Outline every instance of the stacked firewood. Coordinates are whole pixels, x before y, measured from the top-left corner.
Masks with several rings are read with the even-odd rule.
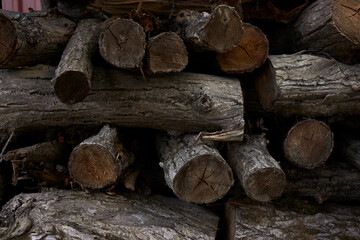
[[[0,197],[6,198],[5,184],[10,181],[14,186],[27,179],[37,183],[37,187],[81,188],[96,197],[89,201],[83,193],[60,191],[38,195],[18,195],[14,201],[23,202],[44,201],[49,209],[56,208],[51,201],[56,195],[59,206],[67,207],[74,198],[74,212],[81,212],[82,206],[89,205],[90,215],[98,211],[102,218],[110,217],[101,231],[96,230],[95,222],[65,230],[58,221],[40,226],[44,222],[53,221],[39,212],[34,213],[37,223],[24,213],[40,208],[42,204],[24,205],[16,220],[10,201],[4,208],[0,221],[0,237],[11,238],[25,234],[54,237],[60,232],[68,237],[76,235],[81,239],[99,236],[143,239],[147,236],[170,238],[213,239],[216,234],[218,217],[196,206],[161,197],[145,197],[155,191],[148,183],[166,184],[175,196],[183,201],[201,204],[225,201],[226,234],[229,239],[263,235],[239,230],[245,224],[256,224],[250,219],[242,220],[250,211],[265,213],[270,219],[299,217],[291,213],[278,212],[269,207],[248,205],[231,198],[245,195],[254,202],[269,203],[286,196],[315,199],[319,203],[329,200],[360,201],[360,137],[349,130],[360,129],[359,123],[347,123],[360,120],[360,2],[356,0],[281,1],[269,0],[176,1],[160,0],[151,1],[103,0],[84,1],[50,0],[43,2],[44,11],[24,14],[0,10],[0,174]],[[115,218],[126,218],[121,226],[123,233],[117,234],[109,209],[123,212]],[[103,201],[99,190],[113,196],[122,187],[142,195],[127,194]],[[153,228],[138,227],[131,211],[143,211],[138,220],[148,226],[150,219],[156,219]],[[155,170],[142,166],[151,157],[160,168]],[[357,226],[347,211],[340,212],[353,228]],[[2,172],[9,163],[13,172],[10,180]],[[183,216],[169,222],[161,216],[170,214]],[[191,211],[202,213],[201,219],[192,219]],[[179,229],[173,232],[169,225],[177,225]],[[147,142],[139,145],[144,134]],[[283,238],[298,236],[284,233]],[[296,229],[299,224],[295,221],[290,224]],[[193,226],[204,223],[200,230]],[[82,212],[77,218],[86,219]],[[319,226],[316,231],[327,232]],[[133,226],[127,229],[125,221]],[[98,206],[94,201],[102,201]]]

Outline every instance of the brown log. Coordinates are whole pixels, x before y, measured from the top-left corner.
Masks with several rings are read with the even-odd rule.
[[[25,14],[0,10],[0,68],[9,68],[21,66],[28,66],[35,65],[39,63],[49,63],[57,59],[61,54],[75,29],[76,25],[75,23],[63,17],[57,16],[44,12],[36,12]]]
[[[68,104],[73,104],[83,100],[90,92],[93,67],[92,63],[92,59],[98,51],[98,42],[100,31],[100,21],[96,19],[85,19],[80,22],[65,49],[59,64],[55,72],[54,83],[54,92],[61,102]]]
[[[266,37],[260,29],[247,23],[244,23],[244,36],[238,45],[229,51],[222,53],[217,53],[217,60],[220,67],[224,72],[231,74],[240,74],[246,72],[250,72],[259,67],[265,62],[268,56],[269,47],[269,43]]]
[[[277,161],[270,155],[267,149],[267,140],[261,135],[247,136],[245,143],[231,143],[228,150],[228,159],[229,163],[239,180],[247,195],[254,200],[262,202],[268,202],[281,196],[286,184],[286,180],[285,175]]]
[[[60,239],[131,239],[135,240],[146,239],[183,239],[206,240],[215,239],[219,218],[213,213],[200,206],[183,202],[177,199],[157,195],[144,197],[134,194],[110,196],[100,193],[87,194],[83,192],[58,190],[58,191],[18,195],[6,204],[0,214],[0,239],[31,238]]]
[[[258,98],[264,109],[286,116],[300,115],[309,117],[358,115],[360,111],[360,80],[358,76],[360,75],[360,65],[352,66],[342,64],[334,60],[305,54],[297,54],[293,55],[278,55],[270,56],[271,63],[267,63],[263,67],[259,69],[256,80],[256,90]]]
[[[84,188],[99,189],[115,184],[116,184],[125,169],[134,163],[134,155],[125,149],[122,143],[118,142],[116,129],[112,128],[108,125],[105,125],[98,134],[87,139],[80,143],[72,152],[69,159],[68,167],[71,177]]]
[[[288,161],[297,166],[302,168],[311,169],[321,166],[329,157],[333,149],[334,141],[334,137],[332,132],[330,128],[323,122],[312,119],[308,119],[298,123],[289,130],[286,138],[284,142],[284,154]]]
[[[241,40],[243,36],[243,25],[240,17],[234,8],[225,5],[221,5],[216,7],[211,14],[204,12],[200,12],[185,10],[178,13],[175,20],[176,24],[174,27],[175,31],[186,41],[195,46],[199,46],[206,49],[218,52],[225,52],[230,50],[236,46]]]
[[[150,73],[154,74],[159,73],[180,72],[187,66],[188,62],[188,56],[185,44],[184,44],[182,39],[175,33],[171,32],[164,32],[150,39],[147,46],[147,69]]]
[[[196,142],[196,135],[171,136],[163,135],[158,137],[157,142],[157,147],[161,163],[160,164],[164,171],[166,183],[173,191],[177,197],[187,202],[202,203],[207,203],[215,201],[226,195],[234,181],[232,171],[224,159],[220,155],[217,149],[209,142],[204,143],[203,141]]]
[[[145,33],[143,28],[137,23],[129,19],[123,19],[119,18],[110,20],[104,26],[99,38],[99,47],[101,56],[110,64],[115,67],[123,69],[133,69],[141,67],[143,58],[144,58],[146,46]]]
[[[18,134],[25,128],[31,128],[42,126],[97,125],[104,123],[108,123],[120,126],[149,128],[187,132],[214,131],[231,129],[237,132],[242,132],[244,128],[243,111],[243,102],[240,84],[237,79],[192,73],[181,73],[149,78],[150,84],[144,81],[141,75],[108,68],[94,68],[92,84],[92,93],[82,102],[69,106],[62,103],[54,96],[52,84],[49,80],[54,77],[54,68],[47,66],[39,66],[34,68],[18,69],[6,69],[0,70],[0,142],[4,143],[9,137],[8,133],[15,129]]]

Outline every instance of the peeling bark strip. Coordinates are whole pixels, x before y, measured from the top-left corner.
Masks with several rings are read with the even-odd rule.
[[[253,136],[249,136],[247,140],[243,143],[231,143],[228,152],[228,160],[233,170],[237,176],[247,195],[254,200],[262,202],[268,202],[281,196],[286,184],[286,180],[285,175],[280,166],[272,156],[268,153],[267,146],[267,140],[261,135],[255,135]]]
[[[308,169],[312,169],[321,166],[327,160],[331,153],[333,149],[334,142],[334,138],[333,134],[328,126],[323,122],[312,119],[308,119],[300,122],[290,129],[284,142],[284,154],[288,161],[299,167]]]
[[[99,193],[88,194],[81,192],[59,190],[51,192],[18,195],[6,204],[0,214],[0,239],[11,239],[20,237],[42,239],[73,239],[77,240],[90,239],[157,239],[161,240],[170,239],[184,239],[211,240],[215,239],[219,219],[216,215],[199,206],[188,204],[177,199],[160,196],[149,196],[145,198],[136,194],[127,195],[109,196]]]
[[[65,126],[77,124],[84,125],[95,125],[106,123],[127,127],[138,127],[187,132],[216,131],[230,129],[236,126],[239,131],[244,129],[243,108],[243,100],[239,80],[232,78],[220,77],[202,74],[188,73],[171,74],[149,78],[150,84],[144,81],[140,75],[109,68],[95,68],[93,73],[92,86],[92,92],[84,101],[70,106],[63,104],[54,96],[52,84],[49,80],[54,77],[54,68],[47,66],[39,66],[34,68],[18,69],[0,69],[0,142],[6,141],[9,135],[3,133],[15,128],[18,133],[23,127],[52,126]]]
[[[266,37],[260,29],[250,24],[244,23],[244,36],[238,45],[229,51],[222,53],[217,53],[217,60],[220,67],[224,72],[231,74],[240,74],[246,72],[251,72],[256,68],[261,66],[266,60],[268,56],[269,46],[268,41]]]
[[[171,32],[164,32],[150,39],[147,46],[147,70],[154,74],[159,73],[179,72],[183,70],[187,66],[188,62],[188,55],[185,44],[184,44],[182,39],[175,33]]]
[[[118,142],[117,136],[117,132],[115,128],[110,128],[109,125],[105,125],[98,134],[83,141],[74,149],[70,156],[68,167],[71,177],[84,188],[101,189],[105,187],[116,183],[126,168],[134,163],[134,155],[125,149],[122,143]]]
[[[178,25],[173,27],[177,28],[176,32],[186,41],[197,46],[203,47],[209,50],[213,50],[217,52],[225,52],[230,50],[236,46],[241,40],[243,36],[243,24],[240,17],[234,8],[224,5],[220,5],[214,9],[212,13],[191,11],[187,10],[182,11],[177,14],[175,22]]]
[[[83,19],[78,25],[74,33],[64,51],[60,62],[55,72],[54,85],[54,92],[61,102],[68,104],[73,104],[81,101],[89,94],[91,86],[92,71],[93,71],[92,59],[98,51],[98,42],[100,30],[100,21],[96,19]]]
[[[129,19],[123,19],[119,18],[117,19],[112,19],[104,26],[103,30],[100,34],[99,41],[99,47],[101,56],[110,64],[115,67],[123,69],[133,69],[141,67],[143,57],[144,58],[146,46],[145,33],[143,28],[137,23]]]
[[[187,202],[202,203],[207,203],[215,201],[226,195],[233,183],[233,176],[232,171],[226,162],[220,155],[217,149],[211,143],[197,142],[195,145],[196,136],[191,134],[177,137],[162,135],[157,138],[157,147],[159,155],[161,161],[160,166],[164,169],[166,183],[173,191],[177,197]]]
[[[0,10],[0,68],[9,68],[21,66],[30,66],[42,63],[48,63],[60,56],[72,34],[77,24],[63,17],[51,15],[45,12],[35,12],[27,14]]]
[[[326,116],[352,115],[360,113],[360,65],[351,66],[342,64],[337,61],[315,56],[302,54],[296,55],[278,55],[270,56],[271,64],[267,64],[259,70],[256,82],[257,95],[264,108],[285,116],[298,115],[313,117]],[[269,91],[269,89],[279,89],[281,93],[276,90]]]

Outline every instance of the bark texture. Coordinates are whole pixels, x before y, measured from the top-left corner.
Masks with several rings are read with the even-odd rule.
[[[231,143],[228,150],[228,160],[234,172],[237,176],[247,195],[254,200],[262,202],[268,202],[281,196],[286,184],[286,179],[285,174],[278,163],[269,153],[267,149],[267,140],[261,135],[255,135],[251,136],[248,136],[247,140],[243,143]]]
[[[52,62],[61,56],[61,54],[74,31],[76,26],[75,23],[63,17],[57,16],[44,12],[35,12],[27,14],[0,10],[0,68],[11,68],[21,66],[30,66],[42,63],[48,63]]]
[[[68,104],[73,104],[83,100],[90,92],[93,68],[92,59],[98,51],[98,42],[100,31],[100,21],[95,19],[83,19],[78,25],[73,35],[67,45],[64,51],[59,64],[55,72],[54,85],[54,92],[61,102]]]
[[[270,56],[271,64],[267,64],[259,70],[256,82],[256,89],[259,100],[265,109],[270,109],[270,111],[286,116],[300,115],[309,117],[358,115],[360,111],[360,65],[351,66],[342,64],[336,61],[316,56],[301,54],[293,55],[278,55]]]
[[[154,74],[159,73],[179,72],[183,70],[187,66],[188,62],[188,54],[185,45],[183,41],[176,33],[170,32],[164,32],[150,39],[147,46],[147,70]]]
[[[104,26],[99,38],[99,47],[101,56],[110,64],[115,67],[123,69],[132,69],[141,67],[142,61],[144,57],[145,53],[146,46],[145,33],[143,28],[137,23],[129,19],[123,19],[119,18],[110,20]]]
[[[218,52],[225,52],[230,50],[236,46],[241,40],[243,36],[243,24],[240,17],[234,8],[225,5],[221,5],[216,7],[211,14],[204,12],[200,12],[185,10],[178,13],[175,20],[176,24],[175,28],[177,33],[186,41],[195,46],[199,46],[206,49]]]
[[[232,171],[226,162],[221,156],[216,148],[210,143],[196,142],[196,136],[191,134],[177,137],[164,135],[157,138],[157,147],[161,163],[160,164],[164,171],[166,183],[173,191],[177,197],[187,202],[204,203],[212,202],[221,198],[228,192],[234,181]]]
[[[93,84],[91,94],[82,102],[72,105],[64,105],[53,95],[53,88],[50,81],[54,75],[54,68],[47,66],[41,66],[33,68],[8,70],[0,70],[0,138],[2,142],[8,138],[8,133],[15,129],[19,132],[24,127],[49,126],[67,126],[76,124],[85,125],[98,125],[106,123],[127,127],[141,127],[185,132],[216,131],[235,127],[240,130],[244,129],[243,110],[243,102],[240,84],[237,79],[227,78],[201,74],[183,73],[149,78],[150,83],[145,82],[141,76],[133,73],[127,73],[114,69],[95,68],[93,74]]]
[[[26,194],[21,194],[15,197],[5,205],[0,215],[0,239],[25,238],[37,238],[74,240],[93,239],[158,239],[162,240],[169,239],[215,239],[218,222],[218,217],[201,207],[183,202],[176,199],[159,196],[149,196],[145,198],[137,195],[127,195],[109,196],[101,193],[87,194],[83,192],[63,191],[58,190],[53,192]]]

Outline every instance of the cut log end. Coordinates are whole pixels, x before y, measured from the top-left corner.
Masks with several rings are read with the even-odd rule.
[[[118,18],[109,22],[102,33],[100,34],[99,41],[99,45],[100,53],[105,60],[110,64],[115,67],[125,69],[132,69],[140,67],[143,58],[145,54],[145,49],[146,45],[145,34],[143,28],[137,23],[131,20]]]
[[[310,119],[301,122],[297,124],[289,131],[284,143],[284,152],[287,159],[296,166],[308,169],[312,169],[321,165],[325,162],[330,155],[332,151],[333,147],[333,134],[330,129],[325,123],[316,120]]]
[[[79,102],[85,99],[88,95],[90,91],[90,80],[84,73],[76,71],[67,71],[62,74],[56,78],[54,86],[54,92],[61,102],[68,104],[73,104]]]
[[[10,19],[1,13],[0,14],[0,66],[6,63],[6,62],[10,60],[12,54],[15,50],[17,41],[17,34],[15,25],[14,25]]]
[[[201,203],[207,203],[212,202],[224,196],[229,190],[233,183],[233,176],[232,171],[224,160],[213,155],[201,155],[201,156],[194,158],[181,168],[174,179],[174,193],[180,198],[188,202]]]
[[[108,151],[108,150],[98,145],[88,145],[86,144],[81,146],[74,150],[70,157],[69,166],[70,174],[74,180],[82,186],[95,189],[100,189],[112,184],[117,181],[118,175],[118,168],[114,161],[113,157]]]

